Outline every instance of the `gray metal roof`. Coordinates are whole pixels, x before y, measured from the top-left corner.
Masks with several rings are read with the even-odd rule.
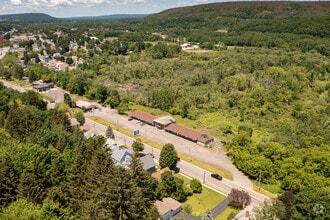
[[[151,155],[148,154],[140,158],[141,161],[143,165],[143,169],[146,170],[148,170],[154,167],[155,167],[156,164],[151,156]]]

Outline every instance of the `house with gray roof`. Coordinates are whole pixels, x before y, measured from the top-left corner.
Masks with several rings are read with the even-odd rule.
[[[112,155],[111,155],[116,164],[116,165],[121,166],[127,167],[130,165],[132,158],[132,149],[125,149],[124,150],[123,145],[115,145],[117,146],[113,146],[112,151]]]
[[[152,174],[152,173],[156,172],[156,164],[153,159],[153,157],[149,154],[147,154],[141,157],[140,158],[141,161],[143,165],[143,169],[147,171]]]

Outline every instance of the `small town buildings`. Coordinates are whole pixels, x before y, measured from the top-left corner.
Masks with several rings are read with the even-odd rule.
[[[181,203],[169,197],[167,197],[160,200],[156,200],[155,204],[159,213],[161,216],[163,220],[169,220],[181,211],[182,207]]]
[[[204,146],[208,145],[214,141],[214,138],[208,136],[208,135],[193,129],[186,127],[183,126],[176,123],[175,119],[169,116],[157,117],[149,113],[137,110],[135,110],[130,114],[131,119],[135,119],[147,124],[157,127],[159,129],[161,129],[173,134],[191,141],[196,143],[202,146]]]
[[[34,84],[32,87],[39,92],[46,91],[51,89],[54,88],[54,83],[42,83],[38,84]]]
[[[152,122],[154,122],[154,126],[158,128],[159,129],[164,129],[171,124],[176,122],[175,119],[174,119],[170,116],[162,116],[164,117],[157,118]]]
[[[154,120],[158,118],[157,117],[153,115],[146,112],[141,111],[137,110],[136,110],[131,113],[131,118],[138,120],[139,120],[148,124],[154,126]]]

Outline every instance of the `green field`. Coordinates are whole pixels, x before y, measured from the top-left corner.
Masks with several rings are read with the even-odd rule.
[[[198,194],[196,194],[196,193],[186,199],[188,200],[183,203],[183,207],[187,205],[191,205],[191,213],[186,213],[193,216],[201,216],[207,211],[205,210],[210,210],[223,201],[226,197],[223,195],[207,187],[203,186],[203,188],[202,193]],[[185,186],[189,187],[189,183],[190,181],[189,177],[184,176],[182,175],[178,175],[178,177],[183,179],[185,182],[184,181]]]

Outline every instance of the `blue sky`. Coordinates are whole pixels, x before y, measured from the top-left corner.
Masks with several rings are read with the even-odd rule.
[[[143,14],[156,13],[171,8],[216,2],[227,1],[225,0],[216,1],[218,0],[0,0],[0,15],[6,14],[25,13],[32,12],[45,13],[58,18],[66,17],[85,16],[109,15],[114,14]]]

